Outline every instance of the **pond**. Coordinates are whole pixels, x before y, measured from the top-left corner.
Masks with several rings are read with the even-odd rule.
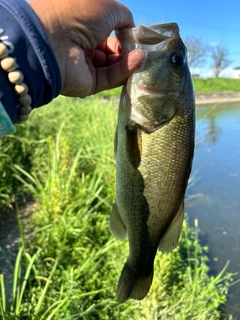
[[[187,192],[185,210],[189,214],[190,225],[194,226],[194,219],[198,219],[200,232],[199,236],[203,244],[209,247],[210,266],[212,274],[216,275],[221,271],[229,260],[230,264],[227,270],[239,274],[235,278],[240,278],[240,104],[220,104],[216,105],[197,106],[196,140],[196,146],[191,179]],[[234,319],[240,319],[240,283],[239,283],[230,288],[229,297],[226,307],[226,313],[234,315]]]

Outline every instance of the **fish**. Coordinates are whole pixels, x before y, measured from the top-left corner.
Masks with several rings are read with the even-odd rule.
[[[117,36],[123,49],[127,53],[136,48],[142,48],[145,52],[145,57],[139,68],[128,79],[121,92],[118,114],[117,126],[114,141],[114,149],[116,161],[116,195],[109,219],[111,233],[122,242],[128,238],[129,254],[122,270],[118,283],[116,292],[118,301],[122,303],[129,299],[143,300],[148,293],[152,283],[154,271],[154,260],[158,249],[164,253],[170,252],[177,246],[181,231],[184,217],[184,196],[191,170],[194,152],[195,118],[195,102],[193,85],[187,59],[187,50],[180,36],[178,24],[174,22],[149,27],[141,26],[129,29],[123,29],[118,32]]]

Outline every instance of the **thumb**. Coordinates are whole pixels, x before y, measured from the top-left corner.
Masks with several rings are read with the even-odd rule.
[[[94,94],[104,90],[106,90],[122,85],[133,72],[138,68],[145,56],[145,52],[140,49],[135,49],[128,54],[120,61],[110,66],[102,68],[96,69],[96,86],[94,92],[91,93]]]

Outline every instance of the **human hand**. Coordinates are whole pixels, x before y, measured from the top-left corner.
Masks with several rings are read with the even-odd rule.
[[[124,6],[118,2],[113,0],[32,0],[29,3],[38,16],[44,27],[57,60],[60,69],[62,80],[62,89],[61,94],[68,96],[75,96],[83,98],[89,95],[118,86],[125,82],[127,78],[140,64],[144,56],[144,52],[139,49],[134,50],[127,55],[123,53],[116,37],[110,35],[113,30],[119,30],[126,27],[134,27],[134,24],[131,12]]]

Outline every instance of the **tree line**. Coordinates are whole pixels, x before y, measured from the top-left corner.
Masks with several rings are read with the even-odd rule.
[[[188,61],[190,69],[199,68],[203,66],[206,62],[206,58],[210,53],[211,61],[211,68],[216,78],[218,78],[221,72],[230,65],[231,61],[228,56],[229,56],[228,48],[223,44],[219,44],[215,46],[210,46],[206,44],[199,38],[192,36],[188,36],[184,42],[188,50]]]

